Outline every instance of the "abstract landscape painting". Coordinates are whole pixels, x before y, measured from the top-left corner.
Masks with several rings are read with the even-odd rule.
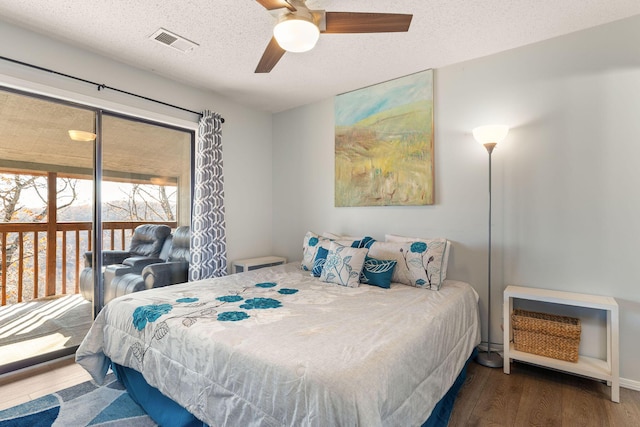
[[[433,70],[428,70],[337,96],[335,102],[335,207],[355,206],[395,206],[428,205],[434,203],[433,114]]]

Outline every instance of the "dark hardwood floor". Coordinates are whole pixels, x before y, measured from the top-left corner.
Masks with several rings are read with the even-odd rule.
[[[620,388],[620,403],[615,403],[610,400],[610,388],[601,382],[521,363],[512,363],[510,375],[504,374],[502,368],[486,368],[473,362],[469,364],[467,378],[457,398],[449,423],[449,427],[464,426],[515,426],[572,427],[576,426],[635,427],[640,426],[640,392]]]
[[[449,424],[450,427],[469,426],[507,426],[524,427],[529,426],[552,427],[596,426],[609,427],[640,427],[640,392],[620,388],[621,404],[613,403],[610,399],[610,388],[599,382],[520,363],[512,364],[510,375],[505,375],[501,369],[485,368],[471,361],[468,370],[467,379],[457,398]],[[58,390],[89,380],[89,375],[71,358],[35,371],[0,379],[0,410],[19,404]]]

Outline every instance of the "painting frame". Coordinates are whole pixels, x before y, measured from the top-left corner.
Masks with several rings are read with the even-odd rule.
[[[390,206],[418,206],[433,205],[435,201],[433,93],[433,68],[335,96],[334,112],[335,116],[335,207]]]

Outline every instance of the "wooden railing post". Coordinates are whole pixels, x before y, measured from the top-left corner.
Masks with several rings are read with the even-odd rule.
[[[18,276],[18,290],[17,301],[22,303],[23,297],[23,287],[24,265],[24,233],[18,233],[19,251]]]
[[[2,285],[1,298],[1,304],[2,306],[6,305],[7,295],[7,272],[8,268],[7,263],[6,249],[7,243],[7,233],[6,231],[2,233],[1,245],[2,243],[2,280],[1,287]]]
[[[45,296],[56,295],[56,252],[57,230],[57,175],[54,171],[47,174],[48,184],[48,195],[47,218],[47,238],[46,289]]]
[[[76,229],[75,232],[75,288],[74,293],[80,293],[79,285],[80,269],[80,259],[81,261],[80,252],[81,254],[80,247],[80,231]]]
[[[61,293],[65,295],[67,291],[66,287],[67,261],[67,232],[63,230],[62,235],[62,257],[61,270],[62,288]]]
[[[39,248],[38,235],[39,237],[38,231],[33,231],[33,245],[34,267],[33,274],[34,278],[33,283],[33,299],[38,299],[39,275]]]

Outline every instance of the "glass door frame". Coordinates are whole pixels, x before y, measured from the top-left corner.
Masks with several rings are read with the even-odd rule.
[[[102,193],[101,189],[103,176],[102,159],[102,119],[103,110],[98,109],[95,113],[95,128],[96,138],[94,142],[93,179],[93,218],[92,237],[94,244],[92,254],[93,258],[92,262],[93,268],[93,285],[94,285],[92,305],[92,318],[95,319],[104,305],[103,261],[102,251],[103,247],[102,206]]]

